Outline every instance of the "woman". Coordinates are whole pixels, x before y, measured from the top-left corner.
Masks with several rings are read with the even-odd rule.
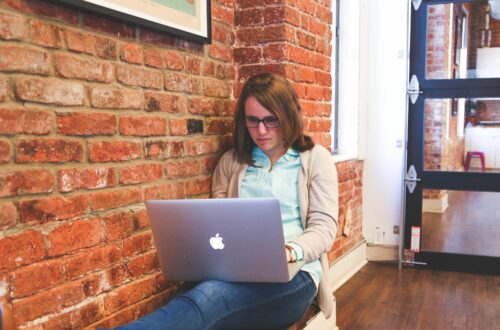
[[[301,108],[296,94],[289,82],[280,76],[268,72],[251,78],[245,83],[237,105],[233,135],[234,148],[223,155],[216,168],[213,179],[212,194],[214,198],[277,197],[280,202],[288,262],[304,259],[306,263],[289,283],[236,283],[212,280],[199,283],[186,293],[180,294],[163,307],[151,314],[130,324],[123,328],[150,329],[263,329],[289,326],[301,317],[317,295],[320,308],[327,318],[331,316],[333,305],[333,296],[328,283],[328,265],[326,253],[331,247],[337,230],[338,200],[338,186],[335,166],[328,151],[323,147],[315,145],[309,137],[303,134],[303,124],[301,118]]]

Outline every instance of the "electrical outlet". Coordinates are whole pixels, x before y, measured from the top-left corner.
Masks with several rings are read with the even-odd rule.
[[[394,225],[393,228],[393,234],[398,235],[399,235],[400,231],[400,229],[399,225]]]

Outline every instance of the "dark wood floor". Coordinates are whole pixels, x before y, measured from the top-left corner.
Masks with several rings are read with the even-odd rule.
[[[483,329],[487,330],[500,329],[500,276],[486,275],[407,268],[400,269],[394,264],[369,263],[335,293],[337,301],[337,324],[340,330],[361,329],[375,330],[380,329],[444,329]]]
[[[421,251],[445,252],[463,254],[489,256],[500,257],[500,241],[497,236],[500,232],[500,214],[498,210],[500,201],[500,193],[496,192],[482,192],[448,191],[448,200],[449,206],[445,212],[441,214],[437,213],[423,213],[422,218],[422,238]]]

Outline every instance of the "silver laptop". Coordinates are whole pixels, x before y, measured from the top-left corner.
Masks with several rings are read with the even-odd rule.
[[[199,199],[177,200],[150,200],[146,203],[155,243],[164,277],[169,280],[196,281],[210,279],[238,282],[289,282],[302,266],[303,262],[288,263],[286,259],[285,245],[279,203],[276,198],[243,198],[241,199]]]

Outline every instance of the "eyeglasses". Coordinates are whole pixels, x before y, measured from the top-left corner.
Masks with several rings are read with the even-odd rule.
[[[259,119],[255,117],[251,116],[247,117],[245,117],[246,127],[249,128],[256,128],[259,126],[260,122],[262,122],[266,128],[276,128],[280,126],[280,122],[279,121],[276,117],[272,116],[263,118],[264,119]]]

